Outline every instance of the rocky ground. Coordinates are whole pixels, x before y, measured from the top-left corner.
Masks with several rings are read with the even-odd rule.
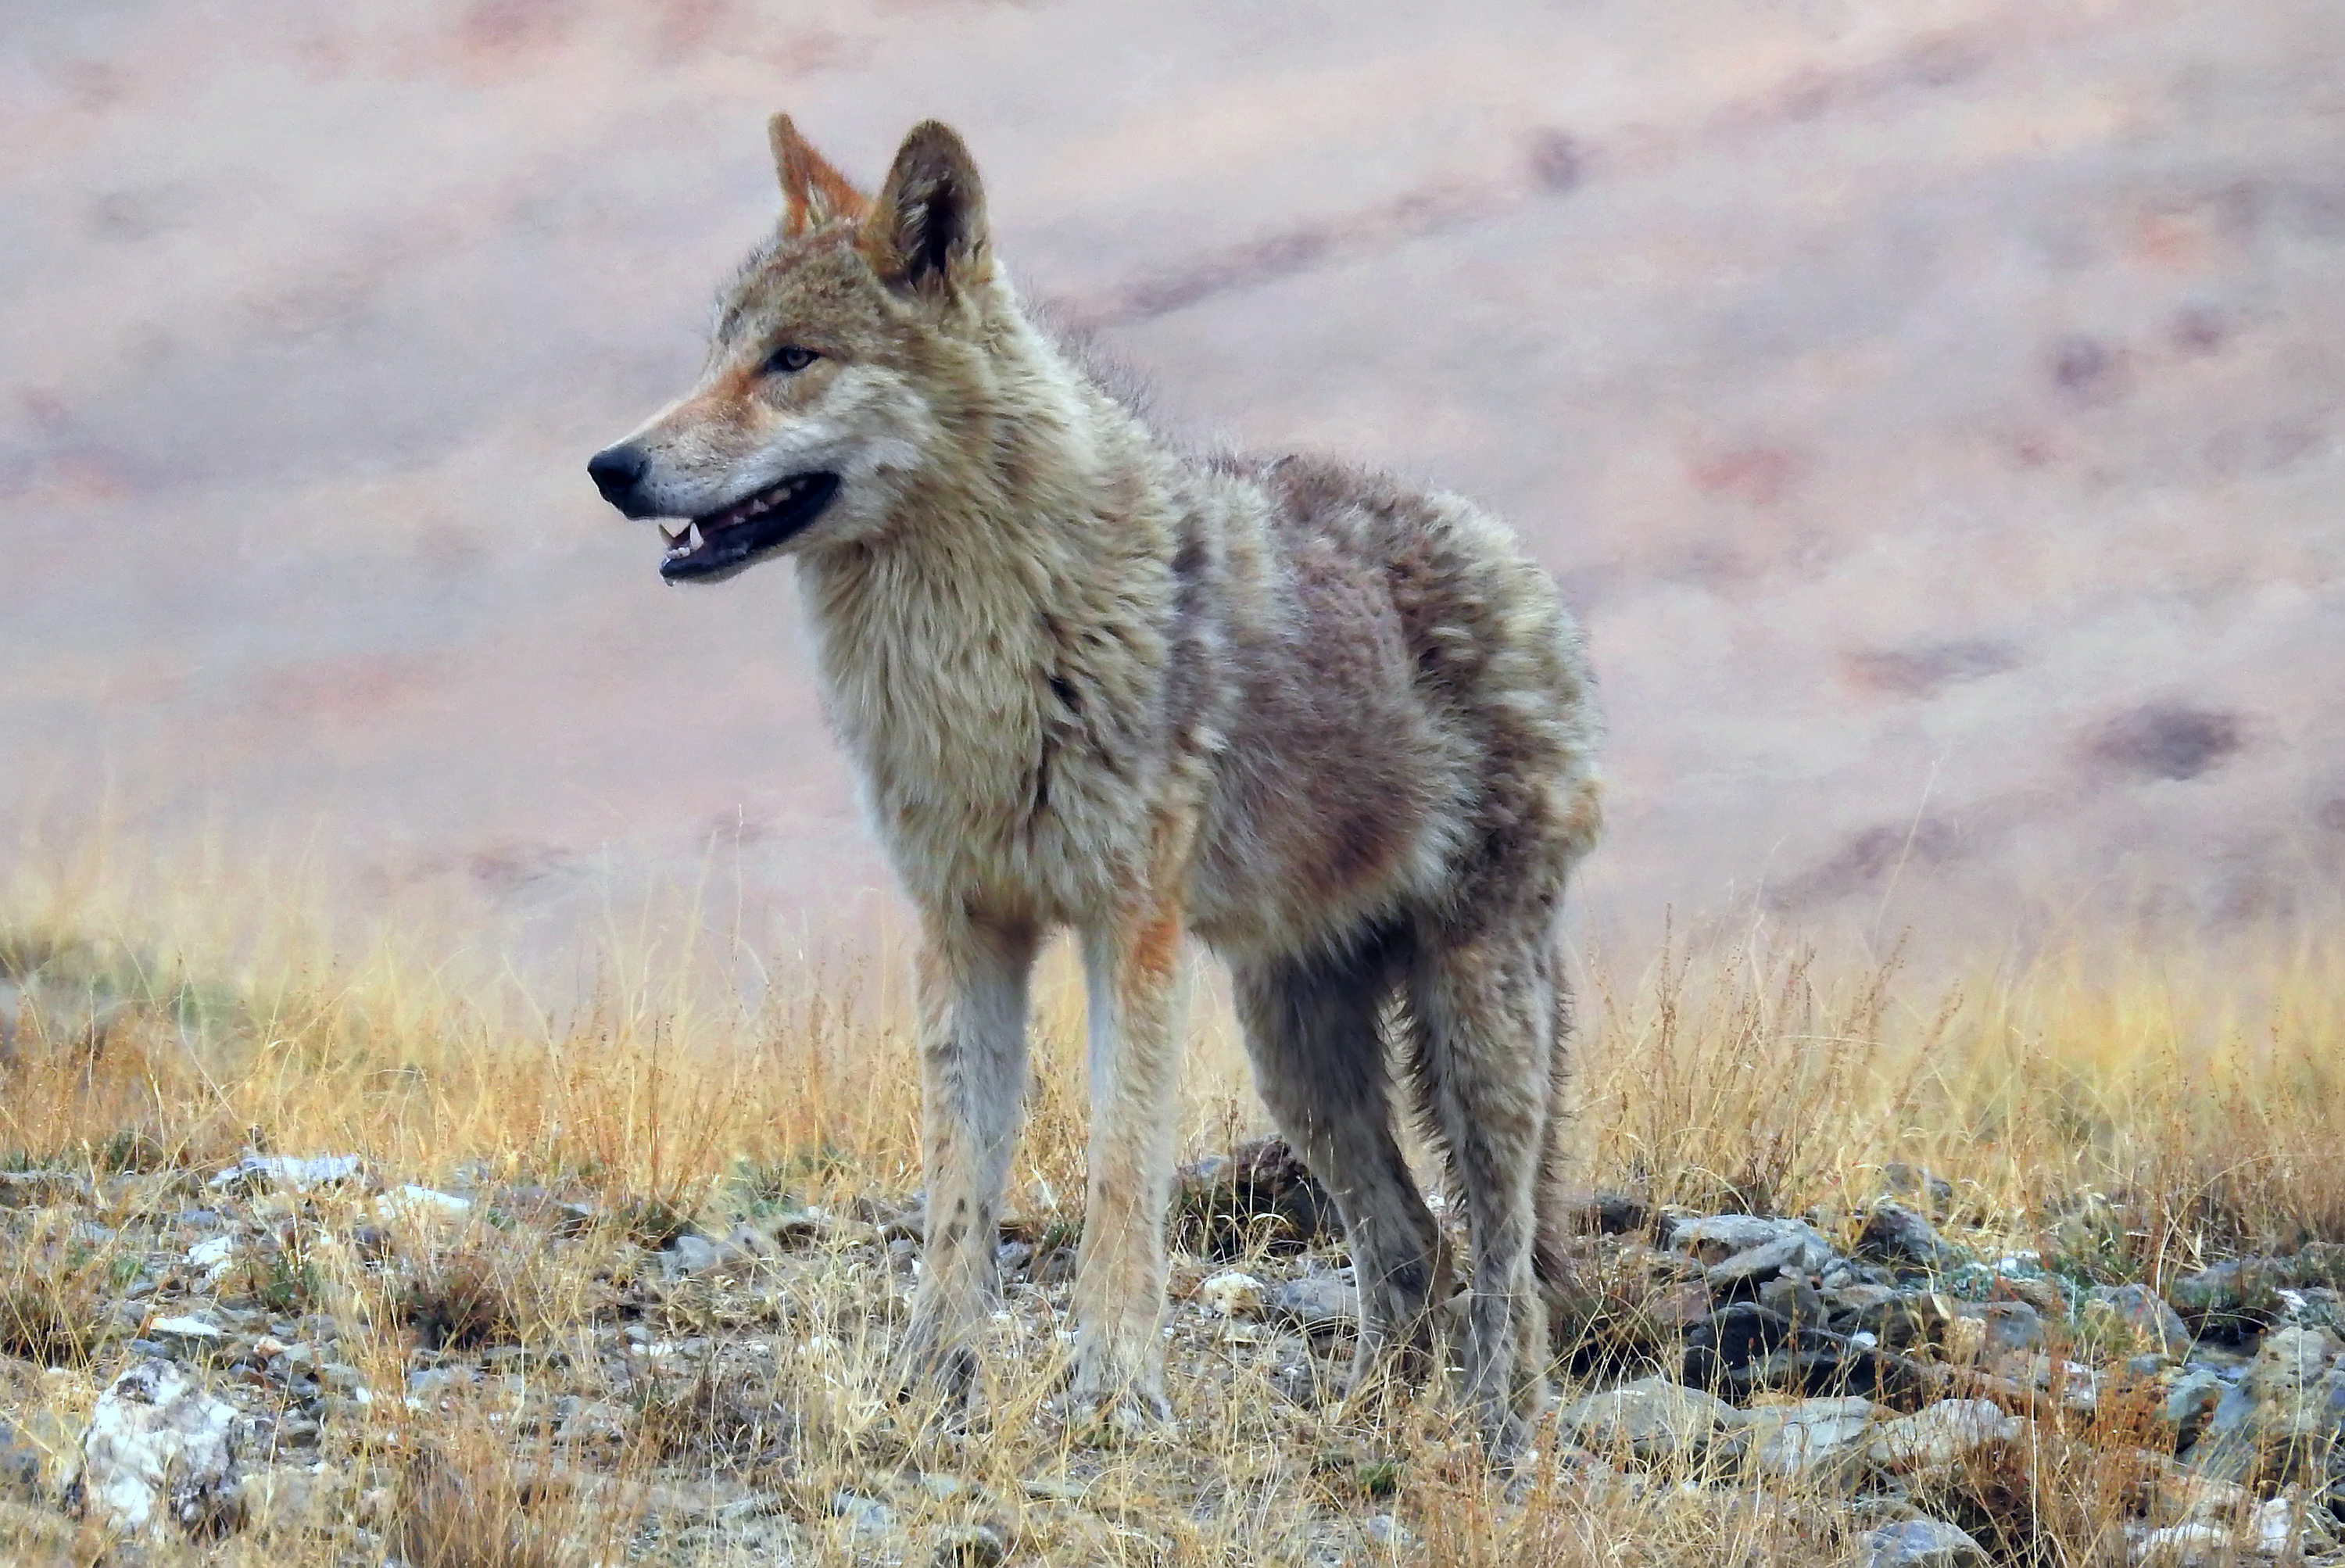
[[[2072,1204],[2042,1251],[2005,1251],[1967,1227],[1960,1192],[1922,1172],[1892,1167],[1878,1200],[1852,1212],[1707,1216],[1605,1196],[1587,1211],[1585,1329],[1540,1455],[1511,1482],[1481,1477],[1437,1396],[1372,1412],[1339,1401],[1355,1298],[1323,1196],[1270,1145],[1184,1172],[1169,1343],[1177,1433],[1130,1448],[1068,1431],[1052,1380],[1068,1333],[1069,1224],[1005,1224],[993,1385],[964,1420],[882,1400],[879,1371],[915,1279],[918,1207],[881,1196],[825,1208],[797,1201],[788,1172],[745,1171],[695,1210],[555,1186],[399,1184],[354,1157],[249,1157],[224,1170],[157,1169],[134,1146],[86,1169],[0,1173],[0,1541],[25,1563],[206,1560],[461,1565],[574,1563],[1575,1562],[1569,1543],[1651,1531],[1682,1547],[1604,1560],[1873,1564],[2343,1563],[2345,1246],[2233,1260],[2167,1283],[2094,1282],[2089,1264],[2126,1217],[2096,1198]]]

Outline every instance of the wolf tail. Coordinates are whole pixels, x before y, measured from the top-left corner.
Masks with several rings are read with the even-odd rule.
[[[1545,1303],[1548,1323],[1548,1356],[1559,1359],[1572,1357],[1594,1318],[1595,1300],[1579,1278],[1569,1247],[1576,1209],[1567,1145],[1573,1015],[1572,993],[1559,972],[1555,980],[1547,1108],[1535,1198],[1534,1277]]]

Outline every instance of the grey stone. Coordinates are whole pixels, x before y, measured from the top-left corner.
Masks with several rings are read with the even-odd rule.
[[[1714,1266],[1741,1252],[1761,1247],[1781,1238],[1783,1222],[1750,1215],[1728,1215],[1680,1220],[1669,1233],[1669,1246],[1678,1250],[1689,1252],[1706,1266]]]
[[[1893,1471],[1924,1474],[1941,1473],[1990,1445],[2017,1441],[2025,1429],[2023,1422],[1990,1401],[1972,1400],[1942,1400],[1913,1414],[1880,1424],[1866,1444],[1866,1457],[1876,1465]]]
[[[1985,1568],[1989,1559],[1984,1548],[1965,1532],[1952,1524],[1934,1519],[1919,1518],[1881,1527],[1866,1535],[1864,1568]]]
[[[40,1451],[5,1418],[0,1418],[0,1496],[9,1493],[30,1494],[38,1488],[41,1471]]]
[[[2178,1451],[2196,1441],[2231,1386],[2211,1369],[2198,1369],[2186,1372],[2168,1388],[2161,1413],[2166,1423],[2175,1429]]]
[[[1742,1424],[1732,1439],[1747,1470],[1767,1477],[1818,1479],[1838,1472],[1853,1473],[1871,1429],[1891,1411],[1863,1398],[1810,1399],[1794,1404],[1755,1407],[1744,1412]]]
[[[356,1367],[342,1362],[324,1362],[316,1369],[316,1374],[322,1386],[339,1392],[350,1393],[366,1388],[367,1380],[363,1372]]]
[[[2188,1348],[2190,1334],[2181,1316],[2145,1285],[2097,1286],[2087,1292],[2081,1314],[2087,1324],[2130,1335],[2136,1341],[2170,1354],[2179,1355]]]
[[[960,1475],[944,1471],[928,1471],[920,1474],[918,1482],[921,1490],[933,1499],[941,1502],[965,1502],[982,1498],[986,1493],[982,1487]]]
[[[1844,1332],[1871,1332],[1883,1346],[1903,1347],[1928,1338],[1931,1330],[1945,1320],[1942,1298],[1885,1285],[1853,1283],[1825,1293],[1823,1298],[1834,1328]]]
[[[2244,1382],[2227,1386],[2206,1421],[2198,1439],[2184,1456],[2185,1462],[2200,1473],[2225,1480],[2243,1481],[2255,1466],[2256,1446],[2247,1429],[2255,1408],[2255,1400]]]
[[[419,1400],[430,1400],[454,1390],[469,1387],[472,1380],[472,1369],[460,1364],[430,1368],[420,1368],[409,1373],[406,1382],[406,1397]]]
[[[1226,1156],[1213,1156],[1177,1172],[1173,1199],[1173,1236],[1176,1246],[1227,1264],[1256,1250],[1290,1255],[1342,1234],[1341,1219],[1332,1198],[1286,1143],[1274,1137],[1244,1143]]]
[[[564,1395],[556,1404],[556,1441],[566,1443],[622,1443],[628,1437],[628,1414],[614,1403]]]
[[[0,1207],[34,1207],[60,1205],[92,1196],[87,1182],[74,1173],[45,1170],[0,1171]]]
[[[1580,1445],[1601,1453],[1624,1451],[1643,1460],[1691,1456],[1703,1451],[1721,1431],[1731,1431],[1742,1424],[1742,1414],[1715,1396],[1655,1377],[1589,1396],[1564,1409],[1558,1419],[1559,1429]]]
[[[1795,1327],[1821,1327],[1826,1320],[1827,1311],[1822,1296],[1803,1273],[1782,1274],[1762,1286],[1758,1295],[1761,1304],[1781,1314]]]
[[[2345,1334],[2345,1293],[2325,1287],[2308,1287],[2296,1290],[2285,1290],[2280,1293],[2288,1322],[2296,1326],[2325,1329],[2333,1333]]]
[[[1358,1291],[1352,1282],[1338,1273],[1315,1271],[1284,1283],[1270,1294],[1267,1306],[1273,1319],[1287,1321],[1313,1334],[1327,1333],[1357,1322],[1359,1314]]]
[[[676,1274],[696,1274],[714,1268],[724,1260],[724,1254],[717,1245],[705,1237],[685,1231],[673,1237],[664,1254],[663,1262],[669,1272]]]
[[[1927,1268],[1947,1267],[1960,1260],[1960,1255],[1944,1242],[1927,1217],[1918,1211],[1897,1202],[1882,1202],[1873,1207],[1857,1238],[1854,1249],[1859,1256],[1877,1257],[1892,1263]]]
[[[933,1568],[996,1568],[1008,1558],[1007,1543],[1001,1532],[992,1524],[980,1523],[947,1526],[938,1530],[932,1539],[931,1562]]]
[[[1954,1189],[1951,1182],[1934,1174],[1925,1167],[1916,1167],[1902,1162],[1892,1162],[1883,1167],[1883,1185],[1893,1195],[1921,1199],[1933,1213],[1942,1214],[1953,1200]]]
[[[2279,1320],[2286,1308],[2279,1292],[2289,1278],[2281,1259],[2249,1257],[2231,1260],[2174,1280],[2168,1293],[2171,1303],[2186,1321],[2200,1334],[2234,1340],[2254,1333]]]
[[[829,1501],[829,1512],[846,1522],[850,1532],[858,1534],[882,1534],[893,1529],[896,1522],[894,1512],[885,1502],[848,1491],[842,1490],[834,1493]]]
[[[1706,1269],[1705,1282],[1712,1291],[1734,1291],[1740,1287],[1761,1284],[1776,1277],[1787,1269],[1821,1268],[1830,1261],[1829,1256],[1817,1257],[1806,1237],[1788,1234],[1741,1252]]]
[[[2289,1475],[2322,1466],[2340,1431],[2345,1431],[2345,1369],[2332,1366],[2340,1354],[2340,1342],[2324,1329],[2288,1327],[2270,1332],[2238,1385],[2225,1393],[2187,1460],[2195,1470],[2221,1479],[2240,1480],[2259,1467]]]
[[[1964,1305],[1958,1309],[1958,1315],[1982,1321],[1985,1325],[1984,1353],[1990,1358],[2039,1352],[2047,1341],[2041,1316],[2035,1308],[2023,1301],[2003,1300]]]

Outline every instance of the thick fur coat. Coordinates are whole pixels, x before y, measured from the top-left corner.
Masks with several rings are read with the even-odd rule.
[[[1597,723],[1579,636],[1547,578],[1506,528],[1473,504],[1315,460],[1195,458],[1169,447],[1025,311],[991,251],[978,172],[958,137],[932,122],[909,134],[877,198],[866,199],[777,116],[771,130],[787,211],[727,290],[701,383],[590,466],[607,497],[631,515],[688,519],[662,567],[671,578],[722,580],[770,555],[794,555],[834,727],[857,762],[871,815],[920,918],[928,1237],[904,1364],[912,1380],[965,1385],[995,1290],[994,1232],[1025,1084],[1027,977],[1040,942],[1062,926],[1080,932],[1087,970],[1093,1119],[1074,1377],[1079,1398],[1121,1423],[1162,1420],[1161,1324],[1183,942],[1201,939],[1228,963],[1260,1089],[1282,1129],[1341,1205],[1363,1293],[1359,1374],[1424,1360],[1443,1272],[1439,1233],[1402,1159],[1397,1118],[1415,1113],[1437,1137],[1470,1223],[1465,1388],[1496,1448],[1518,1448],[1542,1391],[1548,1338],[1541,1289],[1561,1278],[1556,1207],[1567,1005],[1556,932],[1569,871],[1598,833]]]

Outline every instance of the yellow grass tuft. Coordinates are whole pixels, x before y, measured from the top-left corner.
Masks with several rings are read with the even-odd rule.
[[[1853,1548],[1852,1515],[1794,1487],[1732,1493],[1550,1467],[1512,1492],[1486,1476],[1439,1398],[1402,1404],[1383,1424],[1272,1388],[1263,1366],[1203,1342],[1172,1374],[1184,1439],[1173,1449],[1090,1450],[1056,1410],[1057,1310],[1003,1326],[978,1428],[884,1398],[884,1361],[909,1265],[819,1242],[780,1293],[654,1279],[647,1251],[691,1219],[811,1208],[864,1226],[917,1186],[918,1083],[893,961],[741,997],[724,942],[615,944],[572,996],[549,1002],[480,956],[394,941],[330,943],[274,905],[147,903],[47,886],[0,911],[0,973],[29,997],[0,1091],[0,1166],[74,1174],[108,1202],[166,1214],[206,1200],[202,1179],[244,1151],[361,1154],[379,1182],[585,1197],[595,1217],[574,1235],[543,1216],[386,1218],[330,1194],[283,1207],[243,1248],[224,1290],[269,1314],[332,1319],[374,1399],[330,1422],[320,1457],[350,1481],[293,1522],[228,1541],[216,1561],[305,1564],[347,1558],[356,1529],[415,1568],[535,1568],[621,1559],[710,1563],[707,1510],[779,1498],[773,1540],[807,1561],[857,1561],[856,1492],[946,1559],[1156,1563],[1341,1561],[1561,1565],[1831,1563]],[[1951,1184],[1950,1227],[1977,1247],[2031,1247],[2072,1281],[2167,1280],[2222,1256],[2345,1237],[2345,938],[2264,931],[2178,949],[2087,945],[1950,976],[1761,944],[1586,962],[1575,1085],[1582,1181],[1656,1205],[1805,1214],[1846,1238],[1899,1166]],[[2144,1518],[2148,1406],[2113,1397],[2089,1418],[2039,1420],[2025,1454],[1992,1452],[1914,1501],[1969,1529],[2004,1563],[2120,1563],[2124,1520]],[[0,1208],[0,1353],[68,1369],[42,1397],[84,1410],[102,1379],[118,1271],[55,1204]],[[1014,1168],[1020,1235],[1061,1237],[1081,1217],[1083,1104],[1078,986],[1061,953],[1041,984],[1030,1123]],[[1196,1003],[1182,1135],[1193,1156],[1268,1130],[1209,975]],[[1636,1283],[1596,1278],[1620,1367],[1659,1348]],[[408,1401],[403,1380],[445,1351],[492,1369],[478,1383]],[[623,1376],[594,1346],[624,1321],[643,1343]],[[1183,1261],[1176,1289],[1220,1265]]]

